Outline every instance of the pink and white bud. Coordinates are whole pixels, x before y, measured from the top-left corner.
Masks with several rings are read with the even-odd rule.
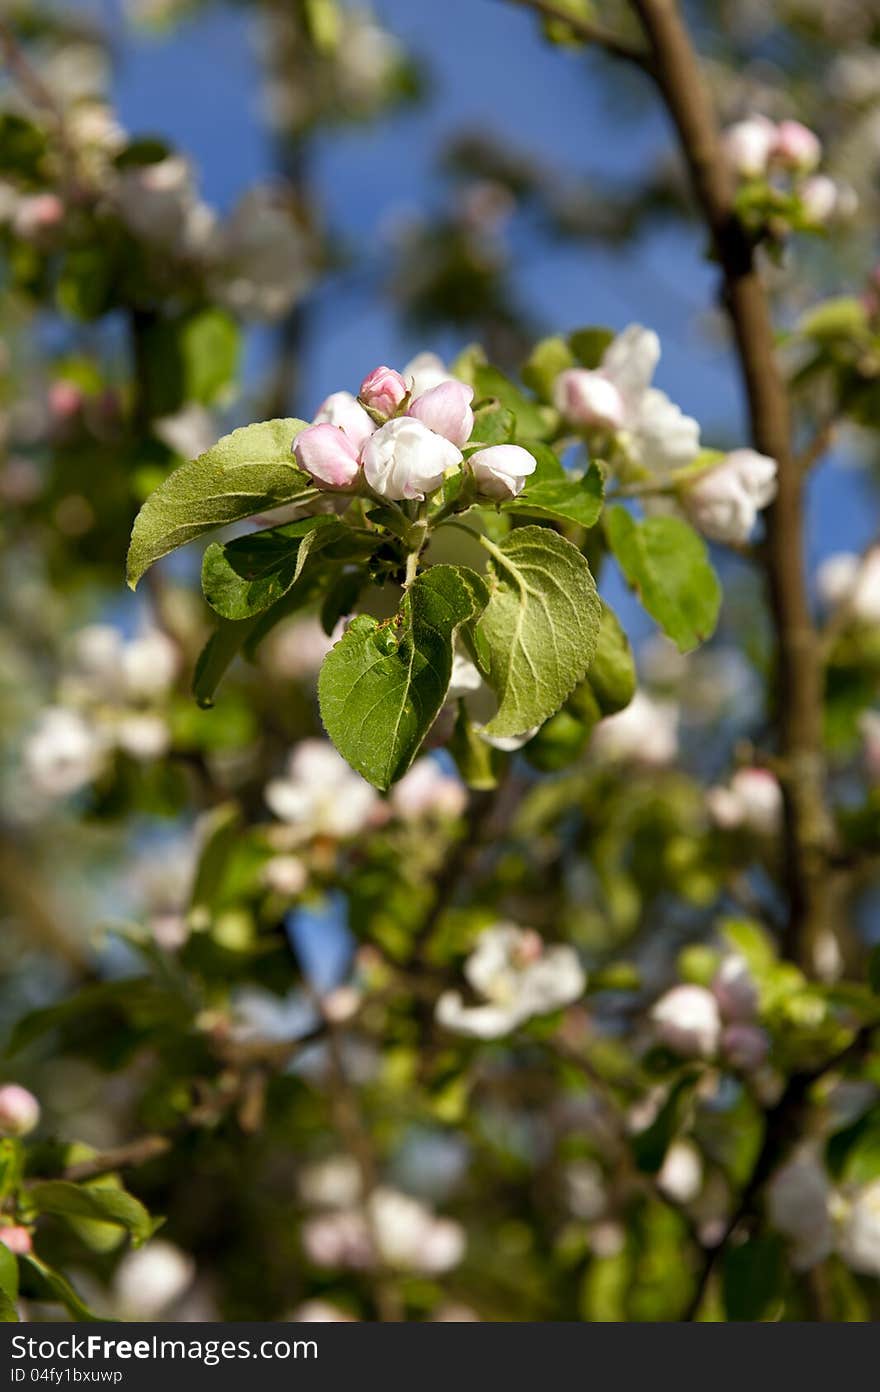
[[[722,1023],[716,999],[710,991],[700,986],[687,984],[672,988],[657,1001],[651,1011],[651,1017],[658,1039],[673,1052],[684,1057],[712,1058],[716,1053],[721,1039]]]
[[[777,465],[775,460],[749,449],[731,452],[717,465],[700,474],[683,486],[680,492],[680,500],[691,521],[708,538],[727,544],[743,544],[748,540],[760,510],[772,501],[776,492]]]
[[[329,423],[339,428],[359,451],[376,427],[368,413],[352,394],[346,391],[337,391],[329,396],[323,401],[315,415],[313,424]]]
[[[0,1227],[0,1243],[16,1256],[26,1256],[32,1252],[32,1240],[30,1231],[22,1225],[10,1225]]]
[[[736,1023],[726,1027],[722,1036],[722,1049],[726,1060],[734,1069],[744,1072],[751,1072],[763,1066],[769,1054],[769,1040],[765,1031],[756,1025],[744,1023]]]
[[[324,489],[348,489],[356,485],[360,472],[358,449],[343,430],[328,422],[309,426],[297,436],[293,446],[294,457],[301,468],[311,475],[317,486]]]
[[[379,496],[395,500],[422,499],[441,485],[446,473],[460,465],[462,458],[460,450],[448,440],[429,429],[418,420],[408,417],[401,417],[389,421],[375,432],[365,444],[362,454],[364,474],[371,489]]]
[[[411,403],[407,414],[460,448],[469,440],[474,427],[474,416],[470,404],[474,395],[474,388],[454,379],[429,389]]]
[[[772,151],[772,158],[785,167],[794,171],[804,173],[809,172],[816,168],[820,161],[822,153],[822,145],[815,133],[800,122],[793,120],[785,120],[777,126]]]
[[[394,787],[390,799],[394,812],[404,821],[416,821],[426,818],[454,818],[462,815],[467,804],[467,793],[460,780],[442,769],[434,758],[426,757],[417,760],[405,775]]]
[[[762,115],[755,115],[731,125],[723,134],[723,146],[728,163],[735,173],[744,178],[760,178],[766,174],[777,133],[774,123]]]
[[[517,445],[495,445],[475,452],[469,459],[480,492],[485,496],[499,500],[517,496],[523,490],[526,478],[536,470],[536,461],[528,451]]]
[[[758,1007],[758,991],[745,959],[737,954],[730,954],[722,963],[712,982],[711,988],[725,1020],[734,1023],[746,1023],[754,1020]]]
[[[363,381],[360,387],[359,396],[364,405],[378,414],[390,417],[394,415],[407,393],[407,385],[402,375],[393,369],[383,365],[374,369]]]
[[[65,215],[64,204],[58,196],[52,193],[41,193],[21,198],[16,207],[13,219],[13,228],[17,236],[27,240],[38,237],[43,233],[53,230],[61,224]]]
[[[829,222],[834,216],[838,208],[838,187],[834,180],[827,175],[815,174],[805,181],[797,190],[804,214],[810,222],[820,227]]]
[[[728,787],[709,788],[706,797],[707,807],[715,824],[725,830],[743,827],[756,835],[769,837],[777,835],[782,825],[783,799],[779,782],[771,771],[759,768],[743,768],[734,774]]]
[[[626,410],[622,394],[616,385],[600,371],[575,368],[560,373],[554,385],[554,405],[565,419],[573,425],[613,430],[620,429],[625,424]]]
[[[11,1136],[22,1137],[34,1130],[40,1120],[40,1106],[35,1096],[26,1089],[17,1084],[6,1084],[0,1088],[0,1134]]]
[[[48,391],[48,403],[50,412],[55,422],[65,422],[70,420],[78,414],[82,408],[84,401],[83,391],[74,383],[68,380],[60,379],[51,384]]]

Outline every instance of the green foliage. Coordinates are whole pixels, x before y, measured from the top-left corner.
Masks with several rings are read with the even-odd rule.
[[[488,603],[476,628],[474,644],[480,662],[499,700],[498,710],[486,727],[487,734],[503,737],[520,735],[554,715],[586,671],[595,651],[600,624],[600,607],[595,584],[586,560],[573,545],[549,529],[530,526],[515,530],[498,545],[484,541],[490,556]]]
[[[573,522],[586,529],[593,527],[601,515],[603,503],[604,483],[602,472],[596,464],[592,463],[582,478],[539,479],[534,482],[528,480],[524,492],[504,505],[506,511],[563,522]]]
[[[310,479],[295,467],[291,452],[293,440],[306,423],[295,419],[278,419],[243,427],[229,434],[195,460],[180,467],[148,498],[135,521],[127,562],[127,580],[133,589],[146,570],[158,559],[205,532],[239,521],[296,498],[310,486]]]
[[[16,1322],[18,1317],[16,1307],[18,1297],[19,1279],[17,1258],[4,1245],[0,1243],[0,1322]]]
[[[418,576],[404,595],[400,610],[391,622],[381,623],[367,615],[358,616],[325,660],[319,678],[320,713],[328,734],[351,766],[376,787],[386,789],[404,774],[417,753],[444,700],[451,676],[453,639],[462,626],[473,621],[485,602],[485,588],[476,573],[450,566],[435,566]]]
[[[688,524],[677,518],[661,516],[638,522],[622,507],[618,506],[606,511],[605,524],[610,546],[627,580],[636,592],[645,608],[683,652],[688,652],[710,637],[716,626],[721,600],[720,584],[709,561],[705,544]]]
[[[738,1245],[729,1245],[725,1251],[722,1271],[724,1304],[728,1320],[753,1322],[775,1318],[779,1313],[785,1290],[784,1244],[778,1234],[754,1235]]]
[[[228,391],[236,376],[239,354],[239,330],[234,320],[218,308],[208,308],[172,318],[151,318],[143,331],[140,345],[141,367],[141,387],[150,416],[154,418],[174,413],[186,403],[213,404]]]
[[[286,595],[299,578],[307,561],[325,548],[352,536],[351,530],[332,516],[319,515],[279,527],[256,532],[226,544],[212,543],[205,552],[202,569],[202,587],[206,600],[221,617],[233,621],[248,619],[261,613]]]

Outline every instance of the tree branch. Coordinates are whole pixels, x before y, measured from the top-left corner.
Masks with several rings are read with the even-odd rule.
[[[785,884],[789,911],[783,943],[786,954],[808,968],[813,968],[815,943],[832,922],[832,885],[826,864],[834,833],[825,800],[822,742],[823,681],[819,647],[808,601],[803,550],[804,479],[793,453],[788,392],[777,360],[768,298],[756,268],[754,247],[734,211],[731,175],[723,154],[717,117],[694,49],[675,0],[631,0],[650,42],[653,60],[650,68],[678,133],[696,197],[710,231],[714,253],[721,268],[723,301],[733,329],[748,406],[754,447],[778,461],[778,497],[766,513],[766,538],[762,556],[777,647],[776,721],[779,735],[780,771],[785,803]]]
[[[602,47],[610,56],[633,64],[647,71],[651,68],[650,54],[644,49],[631,43],[591,19],[573,17],[562,4],[554,4],[552,0],[511,0],[511,2],[533,11],[542,18],[563,24],[586,43]]]

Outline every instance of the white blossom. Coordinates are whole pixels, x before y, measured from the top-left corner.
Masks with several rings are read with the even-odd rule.
[[[505,923],[485,929],[464,968],[465,978],[484,1003],[468,1006],[458,991],[445,991],[437,1001],[436,1016],[439,1023],[451,1031],[486,1039],[499,1037],[510,1032],[530,1018],[556,1010],[580,997],[586,986],[586,978],[574,949],[564,944],[547,947],[536,932]]]
[[[438,355],[431,352],[420,352],[403,367],[402,375],[409,385],[412,398],[416,399],[435,387],[449,381],[456,380]]]
[[[880,1278],[880,1178],[873,1180],[858,1190],[852,1198],[841,1206],[838,1221],[837,1247],[843,1260],[857,1272]]]
[[[811,1148],[805,1147],[774,1174],[766,1189],[767,1212],[770,1225],[790,1240],[792,1265],[797,1271],[809,1270],[833,1251],[834,1235],[829,1208],[832,1192],[825,1170]]]
[[[852,553],[837,553],[827,558],[818,569],[816,579],[819,596],[826,608],[866,627],[880,626],[880,546],[873,546],[862,556]]]
[[[678,753],[678,706],[672,701],[657,700],[642,691],[637,691],[629,705],[619,712],[600,721],[593,732],[590,748],[599,758],[611,761],[632,761],[651,767],[658,767],[671,763]]]
[[[658,1039],[675,1053],[685,1057],[711,1058],[716,1054],[721,1038],[722,1022],[717,1001],[710,991],[698,985],[684,984],[671,988],[653,1006],[650,1014]]]
[[[362,1190],[360,1172],[357,1164],[353,1157],[343,1154],[337,1154],[309,1165],[300,1172],[297,1182],[298,1191],[304,1203],[312,1207],[331,1208],[348,1208],[360,1201]]]
[[[455,818],[462,814],[467,804],[467,792],[459,778],[444,771],[436,759],[427,756],[417,760],[400,781],[394,785],[390,799],[391,805],[395,813],[404,820],[417,820],[428,817]]]
[[[380,496],[394,500],[421,499],[441,486],[446,473],[460,465],[462,458],[461,451],[448,440],[432,431],[414,418],[400,417],[391,420],[377,430],[365,443],[362,453],[363,471],[370,488]]]
[[[680,1204],[687,1204],[696,1198],[702,1186],[703,1170],[702,1161],[699,1150],[690,1140],[680,1139],[672,1142],[667,1151],[657,1177],[658,1188],[673,1201]]]
[[[776,776],[768,770],[760,768],[741,768],[734,773],[728,786],[717,786],[709,789],[706,795],[706,804],[713,821],[722,829],[745,828],[757,835],[770,837],[778,834],[782,826],[783,804],[782,792]]]
[[[265,788],[265,800],[272,812],[282,820],[290,823],[306,835],[323,835],[339,838],[356,836],[368,823],[378,804],[378,798],[374,789],[356,774],[328,742],[317,739],[307,739],[298,744],[289,757],[285,776],[271,780]]]
[[[30,782],[39,793],[50,798],[61,798],[71,795],[93,781],[102,770],[106,754],[106,743],[101,733],[87,720],[75,711],[62,707],[49,707],[42,712],[36,728],[24,742],[24,766]]]
[[[617,389],[613,407],[613,420],[621,419],[615,435],[618,445],[631,464],[650,473],[662,475],[690,464],[696,457],[700,448],[698,423],[686,415],[662,392],[650,385],[660,357],[660,342],[655,332],[633,323],[612,341],[602,358],[596,374]],[[556,395],[556,404],[564,413],[574,385],[570,376],[563,373],[563,383]],[[590,390],[595,397],[595,382]],[[572,369],[573,374],[587,370]]]
[[[121,1314],[131,1320],[153,1320],[168,1312],[192,1283],[195,1273],[195,1265],[191,1257],[169,1242],[161,1239],[154,1239],[143,1247],[126,1254],[115,1271],[113,1283],[113,1292]]]
[[[693,524],[710,539],[729,544],[741,544],[747,541],[757,520],[758,512],[769,504],[776,495],[777,461],[749,449],[741,449],[726,455],[719,463],[697,475],[680,488],[679,497],[685,512]]]

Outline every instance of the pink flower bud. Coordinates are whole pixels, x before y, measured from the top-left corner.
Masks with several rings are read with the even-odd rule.
[[[350,488],[359,478],[358,449],[343,430],[327,421],[306,428],[297,436],[293,446],[294,457],[301,468],[310,474],[319,488],[340,489]]]
[[[387,417],[393,416],[407,393],[407,387],[403,377],[396,371],[384,365],[376,368],[364,379],[360,387],[359,396],[365,406]]]
[[[572,424],[614,430],[623,426],[625,418],[625,408],[623,399],[617,386],[601,372],[576,368],[563,371],[556,380],[554,391],[554,403],[562,416]]]
[[[755,115],[736,123],[725,130],[722,137],[724,150],[728,163],[735,173],[745,178],[759,178],[766,174],[777,135],[776,125],[763,115]]]
[[[473,387],[456,380],[450,380],[428,390],[410,405],[407,414],[419,420],[426,426],[458,447],[465,445],[469,439],[474,425],[474,417],[470,406],[474,393]]]
[[[0,1226],[0,1242],[11,1252],[17,1256],[29,1255],[32,1250],[32,1241],[30,1231],[21,1225]]]
[[[339,428],[351,441],[357,450],[361,449],[366,440],[374,431],[376,427],[369,415],[351,393],[344,391],[338,391],[327,397],[316,412],[313,424],[329,423]]]
[[[48,393],[48,402],[51,414],[58,421],[67,421],[76,416],[82,408],[84,398],[81,390],[75,383],[61,378],[50,385]]]
[[[659,1040],[669,1049],[680,1056],[711,1058],[717,1050],[722,1030],[722,1023],[716,999],[711,992],[700,986],[687,984],[677,986],[669,990],[656,1002],[651,1011],[651,1018]]]
[[[483,495],[500,500],[510,497],[516,497],[524,488],[526,478],[534,472],[536,465],[534,457],[524,448],[514,445],[495,445],[478,451],[471,456],[469,462],[475,476],[479,490]]]
[[[0,1088],[0,1134],[23,1136],[31,1132],[37,1126],[40,1116],[40,1107],[36,1098],[26,1089],[16,1084],[7,1084]]]
[[[19,237],[27,239],[55,228],[63,221],[65,210],[61,200],[55,193],[44,193],[22,197],[16,208],[13,221],[14,230]]]
[[[737,954],[732,954],[723,961],[713,981],[711,988],[725,1020],[736,1023],[745,1023],[753,1020],[758,1007],[758,991],[745,960]]]
[[[822,151],[821,143],[815,133],[798,121],[787,120],[780,123],[777,128],[772,153],[773,158],[785,167],[798,172],[808,172],[816,168],[820,160]]]
[[[733,1068],[743,1071],[751,1071],[762,1066],[769,1054],[769,1040],[764,1030],[755,1025],[744,1023],[736,1023],[725,1028],[722,1038],[722,1048],[727,1061]]]
[[[797,190],[805,216],[815,225],[821,227],[831,220],[838,208],[838,188],[834,180],[823,174],[816,174],[807,179]]]

